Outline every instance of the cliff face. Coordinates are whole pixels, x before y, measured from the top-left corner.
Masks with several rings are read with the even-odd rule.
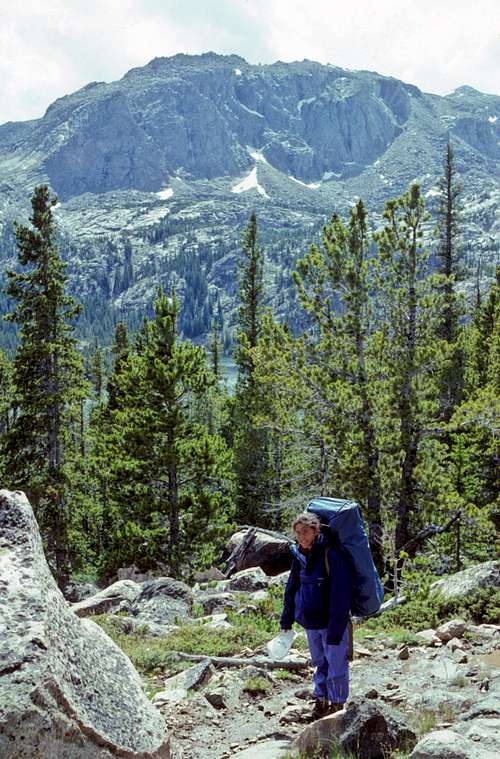
[[[41,173],[45,174],[62,201],[86,192],[101,193],[124,188],[155,192],[179,169],[196,180],[237,174],[253,166],[248,147],[258,150],[274,168],[305,183],[320,182],[326,173],[339,179],[357,175],[380,158],[402,133],[411,144],[411,129],[426,120],[424,131],[430,141],[451,134],[493,164],[500,159],[498,114],[500,99],[464,87],[446,98],[425,95],[413,86],[369,72],[355,72],[309,62],[252,66],[237,56],[203,55],[155,59],[145,67],[132,70],[119,81],[110,84],[94,83],[51,104],[43,118],[24,125],[5,125],[0,131],[0,155],[24,157]],[[6,169],[0,162],[0,174]]]
[[[140,308],[150,299],[156,274],[168,284],[174,272],[161,261],[210,247],[213,271],[224,272],[222,279],[214,274],[213,285],[233,306],[231,285],[242,226],[254,208],[269,234],[268,253],[276,275],[283,272],[295,254],[283,255],[291,237],[303,247],[333,210],[345,213],[356,197],[363,197],[371,210],[381,213],[384,201],[403,192],[412,181],[419,181],[432,206],[447,139],[452,140],[464,190],[464,238],[476,252],[469,265],[475,268],[480,252],[490,269],[498,247],[500,152],[500,97],[483,94],[465,85],[446,97],[425,94],[414,86],[367,71],[349,71],[308,61],[254,66],[237,56],[209,54],[155,59],[144,67],[133,69],[116,83],[93,83],[54,102],[40,120],[0,125],[0,230],[4,220],[4,235],[11,219],[25,216],[33,185],[47,181],[62,202],[57,211],[61,229],[69,243],[68,256],[79,292],[94,291],[108,299],[126,292],[117,306],[128,300]],[[116,243],[113,255],[104,254],[97,241],[105,235]],[[124,278],[124,259],[119,245],[127,237],[128,273]],[[8,258],[14,250],[7,243],[0,255]],[[176,269],[181,288],[185,276]],[[85,256],[77,246],[84,241]]]

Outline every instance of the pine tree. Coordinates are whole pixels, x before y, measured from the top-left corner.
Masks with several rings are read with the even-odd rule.
[[[314,246],[299,263],[295,277],[301,304],[312,321],[315,338],[308,345],[308,359],[311,363],[311,381],[314,373],[318,401],[322,409],[318,414],[317,430],[326,425],[325,436],[332,440],[336,461],[332,463],[337,470],[337,479],[365,506],[371,547],[376,565],[381,570],[383,566],[382,543],[381,488],[378,466],[378,450],[375,438],[374,411],[374,397],[370,390],[366,353],[368,338],[373,327],[369,292],[371,283],[368,268],[368,240],[365,206],[361,200],[350,213],[348,228],[336,214],[323,230],[321,250]]]
[[[81,402],[86,393],[82,361],[71,333],[73,329],[71,324],[80,310],[72,298],[65,293],[66,278],[65,269],[56,245],[52,208],[57,202],[55,197],[51,197],[47,185],[35,187],[32,199],[31,227],[15,224],[20,264],[27,270],[20,273],[9,271],[7,293],[17,304],[8,318],[20,326],[20,343],[14,361],[14,381],[16,389],[16,417],[5,439],[4,449],[7,462],[6,473],[10,486],[25,490],[32,503],[47,546],[48,554],[60,583],[64,583],[71,565],[71,548],[68,537],[72,520],[70,489],[70,462],[78,448],[74,443]]]
[[[459,318],[462,311],[461,302],[456,290],[456,284],[462,276],[461,256],[459,244],[460,226],[460,202],[461,186],[457,182],[453,148],[449,141],[446,150],[442,176],[439,182],[440,198],[438,210],[438,229],[439,237],[437,253],[438,271],[442,276],[442,313],[438,333],[439,337],[443,340],[447,355],[443,368],[440,391],[440,416],[446,423],[450,420],[454,407],[461,401],[463,394],[463,351],[460,340]]]
[[[401,198],[387,202],[384,214],[386,223],[382,232],[376,234],[379,255],[377,276],[378,306],[381,312],[381,325],[375,337],[373,352],[379,351],[377,357],[380,373],[378,410],[380,435],[385,438],[381,444],[390,453],[383,458],[387,474],[384,484],[385,498],[388,505],[395,513],[394,546],[396,560],[408,541],[422,525],[426,500],[421,472],[416,468],[424,464],[424,430],[429,426],[435,426],[438,390],[434,376],[435,368],[439,368],[440,357],[436,340],[437,305],[434,282],[428,275],[428,256],[422,244],[422,225],[426,217],[423,199],[418,185],[414,185]],[[429,465],[433,465],[432,447],[427,456]]]
[[[234,356],[238,371],[236,390],[233,407],[233,433],[237,490],[236,501],[237,517],[240,523],[265,524],[264,508],[269,502],[268,473],[268,443],[266,431],[255,424],[255,417],[259,409],[259,387],[255,379],[252,352],[261,334],[264,290],[263,283],[263,258],[258,239],[256,214],[252,213],[249,223],[245,231],[242,244],[243,256],[240,277],[240,305],[238,317],[237,343]]]
[[[131,560],[145,569],[161,566],[176,577],[213,559],[215,548],[224,539],[230,514],[229,495],[229,452],[220,436],[209,434],[206,426],[197,419],[193,411],[197,399],[204,394],[213,381],[203,349],[192,345],[189,341],[180,342],[177,333],[179,306],[175,293],[169,298],[160,289],[155,305],[155,319],[144,323],[138,349],[130,355],[117,378],[120,404],[111,411],[111,425],[106,449],[113,458],[112,491],[109,496],[113,502],[114,536],[106,558],[108,572]]]

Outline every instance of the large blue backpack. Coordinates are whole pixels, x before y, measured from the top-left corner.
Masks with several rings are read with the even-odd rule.
[[[383,588],[377,571],[374,564],[360,512],[359,506],[355,501],[329,498],[320,496],[310,501],[306,510],[318,516],[322,525],[322,531],[347,557],[352,565],[354,578],[351,605],[351,612],[357,616],[367,616],[378,611],[383,600]]]

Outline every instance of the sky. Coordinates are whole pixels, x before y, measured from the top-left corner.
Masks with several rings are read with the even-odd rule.
[[[309,59],[350,69],[367,69],[412,83],[428,93],[445,94],[466,83],[484,92],[500,94],[500,13],[498,0],[323,0],[42,0],[0,0],[0,123],[41,117],[50,103],[92,81],[112,81],[120,78],[131,68],[147,64],[153,57],[212,51],[223,54],[236,53],[253,64]]]

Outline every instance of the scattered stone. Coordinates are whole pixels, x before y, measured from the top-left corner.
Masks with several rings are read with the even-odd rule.
[[[453,639],[458,639],[462,637],[467,627],[467,625],[465,621],[461,619],[453,619],[439,626],[436,630],[436,635],[441,641],[445,643]]]
[[[386,689],[389,690],[394,690],[399,689],[400,685],[396,683],[391,681],[386,684]]]
[[[340,745],[343,751],[355,753],[358,759],[377,759],[397,749],[407,750],[416,744],[416,735],[405,722],[401,714],[394,711],[389,707],[373,700],[360,699],[348,703],[344,713],[343,731],[340,737]]]
[[[305,723],[311,721],[312,705],[300,704],[293,704],[284,708],[280,715],[279,722],[282,724]]]
[[[354,654],[360,657],[364,657],[368,658],[372,656],[373,655],[371,651],[366,648],[365,648],[355,645],[354,648]]]
[[[208,615],[217,612],[222,612],[227,609],[238,609],[238,603],[233,594],[225,592],[227,593],[222,593],[214,594],[198,600],[202,606],[204,614]]]
[[[134,601],[140,593],[141,587],[140,585],[130,580],[120,580],[100,591],[94,595],[72,605],[71,607],[77,616],[84,617],[112,612],[130,612]]]
[[[482,699],[478,702],[471,706],[471,708],[460,716],[460,720],[464,720],[464,721],[473,719],[477,717],[500,717],[500,695],[494,694],[492,693]]]
[[[416,635],[425,645],[432,646],[441,645],[441,640],[437,637],[435,629],[426,629],[417,632]]]
[[[453,651],[460,650],[464,650],[465,646],[465,644],[463,640],[455,637],[450,639],[447,643],[447,647]]]
[[[229,589],[235,591],[243,591],[252,592],[267,588],[268,584],[268,579],[266,575],[260,567],[255,567],[242,570],[233,575],[229,583]]]
[[[131,634],[139,636],[146,635],[149,637],[156,637],[163,638],[172,632],[179,629],[179,625],[159,625],[152,622],[146,622],[138,618],[127,615],[107,614],[107,621],[113,625],[116,629],[125,634]]]
[[[446,601],[457,597],[467,595],[469,598],[482,588],[489,587],[500,587],[500,561],[489,561],[474,566],[437,581],[431,585],[431,594],[439,593]]]
[[[64,598],[71,603],[77,603],[93,596],[99,592],[99,588],[93,583],[83,583],[71,582],[66,584],[64,591]]]
[[[489,678],[485,677],[481,682],[479,685],[479,689],[480,691],[485,692],[489,691],[490,683]]]
[[[365,694],[365,698],[374,699],[378,699],[380,695],[376,688],[370,688]]]
[[[231,753],[231,759],[281,759],[289,754],[289,742],[282,740],[269,740],[267,741],[259,742],[241,751],[235,753]]]
[[[211,679],[216,671],[208,658],[190,667],[176,675],[165,680],[165,690],[177,688],[182,688],[188,690],[196,690],[206,685]]]
[[[275,576],[291,568],[292,556],[289,547],[291,541],[284,536],[278,534],[272,535],[257,530],[253,541],[246,552],[239,560],[236,567],[237,570],[243,570],[248,568],[259,567],[268,575]],[[245,537],[247,532],[246,528],[233,534],[227,544],[222,559],[226,560],[241,543]]]
[[[275,576],[270,578],[269,583],[269,587],[280,587],[284,588],[286,585],[289,577],[290,571],[285,571]]]
[[[194,573],[194,578],[196,582],[201,583],[215,581],[222,581],[226,579],[224,574],[216,567],[209,567],[211,568],[201,571]]]
[[[204,696],[213,707],[219,710],[225,710],[233,708],[237,706],[243,686],[243,682],[236,674],[226,672],[218,674],[212,678],[207,688],[204,692]]]
[[[141,583],[153,578],[151,572],[142,573],[135,565],[132,565],[127,567],[121,568],[118,569],[116,575],[118,580],[131,580],[137,583]]]
[[[408,660],[410,656],[409,647],[406,645],[399,650],[398,655],[398,659],[403,660]]]
[[[2,665],[0,676],[0,756],[4,759],[20,759],[24,757],[69,757],[81,759],[133,756],[137,759],[168,759],[171,755],[164,719],[145,696],[140,678],[130,661],[97,624],[75,615],[55,583],[45,559],[41,539],[31,507],[24,493],[2,490],[0,494],[0,621],[0,658]]]
[[[314,722],[303,730],[294,740],[290,746],[290,752],[291,756],[311,756],[321,752],[329,755],[334,741],[338,740],[343,730],[344,717],[345,711],[344,710],[328,715]]]
[[[495,759],[497,755],[485,749],[480,748],[477,744],[468,738],[459,734],[453,730],[449,729],[434,731],[423,737],[415,747],[409,756],[409,759]]]
[[[131,605],[131,613],[142,621],[163,625],[175,624],[178,619],[186,619],[191,615],[194,596],[188,585],[180,581],[167,577],[160,577],[143,583],[140,587],[140,592]]]

